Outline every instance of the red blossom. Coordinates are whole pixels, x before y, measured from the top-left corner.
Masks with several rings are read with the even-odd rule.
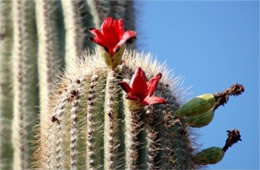
[[[88,30],[96,37],[91,37],[90,40],[95,43],[96,43],[101,46],[112,56],[129,40],[135,38],[136,34],[136,32],[134,31],[124,31],[124,24],[123,19],[115,20],[113,18],[109,17],[107,17],[101,26],[101,31],[97,30],[99,29],[92,28]]]
[[[127,94],[127,96],[126,98],[131,100],[135,100],[139,101],[142,106],[154,104],[159,103],[163,103],[164,105],[167,101],[164,99],[160,97],[152,96],[153,95],[155,91],[159,81],[161,78],[162,74],[160,73],[155,76],[156,77],[151,78],[147,83],[146,78],[144,71],[140,68],[138,68],[133,76],[129,87],[128,83],[124,82],[121,82],[120,85],[124,90]]]

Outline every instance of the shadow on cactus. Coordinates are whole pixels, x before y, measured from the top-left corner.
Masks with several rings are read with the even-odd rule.
[[[210,94],[204,94],[193,99],[181,106],[179,99],[178,81],[170,77],[170,74],[165,67],[152,60],[151,55],[146,55],[130,50],[125,50],[125,43],[137,34],[133,31],[123,31],[123,20],[115,20],[109,17],[104,22],[100,31],[96,29],[89,30],[96,36],[90,39],[100,46],[93,55],[85,54],[83,59],[75,61],[66,71],[58,84],[49,112],[49,126],[43,130],[45,134],[38,151],[36,165],[44,169],[163,169],[198,169],[201,165],[215,164],[221,160],[228,147],[240,140],[239,130],[229,131],[229,137],[226,144],[223,148],[213,147],[203,150],[197,153],[196,148],[190,136],[191,127],[201,127],[209,124],[217,107],[226,103],[230,95],[239,95],[244,91],[243,86],[236,84],[222,93]]]

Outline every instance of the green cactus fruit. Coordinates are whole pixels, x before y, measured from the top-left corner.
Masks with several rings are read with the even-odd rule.
[[[186,119],[190,127],[198,128],[208,125],[212,120],[214,116],[214,110],[209,110],[211,111],[208,111],[200,115],[194,116],[190,116],[186,118],[188,119]]]
[[[225,153],[223,149],[218,147],[212,147],[205,149],[200,152],[194,156],[194,162],[199,165],[202,165],[215,164],[222,160],[222,157],[223,159]]]
[[[177,115],[180,116],[195,116],[200,115],[208,111],[213,108],[214,108],[215,104],[216,104],[216,100],[214,94],[205,94],[198,96],[192,99],[180,107],[176,112]]]

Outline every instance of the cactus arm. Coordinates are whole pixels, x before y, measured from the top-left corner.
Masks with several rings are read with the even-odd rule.
[[[0,1],[0,163],[0,169],[12,169],[13,151],[11,140],[11,122],[13,115],[13,110],[12,112],[13,107],[12,80],[11,53],[13,45],[13,31],[11,19],[12,10],[11,5],[12,5],[11,1]]]
[[[14,112],[13,129],[13,133],[14,159],[14,169],[27,169],[30,165],[31,159],[29,155],[32,151],[29,145],[32,139],[32,127],[35,122],[36,110],[35,111],[36,101],[36,73],[35,69],[36,63],[36,45],[35,47],[36,39],[36,33],[34,27],[34,1],[28,1],[14,0],[13,3],[13,14],[14,36],[13,62],[14,74],[13,85],[14,83]]]
[[[84,38],[84,31],[81,24],[80,19],[80,12],[78,8],[79,4],[79,0],[62,0],[62,6],[64,18],[65,28],[65,58],[66,68],[70,67],[71,63],[76,60],[76,58],[80,56],[82,51]]]

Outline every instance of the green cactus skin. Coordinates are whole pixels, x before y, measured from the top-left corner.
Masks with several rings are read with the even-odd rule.
[[[177,110],[176,114],[179,116],[194,116],[202,114],[205,112],[206,112],[213,108],[216,104],[216,100],[214,94],[204,94],[199,96],[198,96],[192,99],[183,105]]]
[[[58,27],[59,23],[58,23],[57,19],[59,15],[58,11],[53,9],[59,9],[59,5],[58,1],[38,0],[36,3],[36,13],[37,13],[36,17],[37,24],[36,22],[38,37],[38,65],[39,87],[40,105],[40,109],[42,114],[40,114],[40,127],[48,126],[49,121],[48,116],[49,118],[48,112],[50,103],[50,99],[52,95],[51,92],[54,87],[54,81],[57,74],[59,73],[63,66],[62,61],[62,53],[60,39],[60,35]],[[40,134],[47,134],[41,131]]]
[[[194,157],[194,162],[199,165],[215,164],[223,159],[225,153],[223,149],[218,147],[212,147],[205,149],[200,152],[196,155]]]
[[[68,67],[82,54],[83,50],[90,51],[94,50],[94,45],[88,40],[89,36],[87,29],[95,26],[94,17],[98,16],[99,24],[95,27],[99,27],[104,18],[115,12],[118,18],[124,18],[126,24],[133,30],[134,24],[133,5],[131,1],[116,1],[117,7],[112,5],[111,1],[93,1],[95,7],[89,5],[89,1],[81,0],[74,0],[70,1],[64,0],[53,1],[47,0],[17,0],[7,1],[0,1],[0,106],[0,168],[7,169],[26,169],[39,166],[32,164],[32,155],[35,145],[41,145],[41,148],[49,150],[49,154],[42,155],[43,150],[38,150],[35,154],[35,159],[43,159],[46,161],[41,166],[51,169],[57,167],[55,162],[59,157],[59,151],[57,155],[51,155],[52,151],[56,153],[56,146],[45,147],[47,141],[55,137],[59,129],[47,129],[51,124],[50,119],[51,115],[50,109],[53,104],[53,93],[57,79],[62,73],[63,67]],[[73,109],[72,127],[71,131],[72,137],[81,134],[87,135],[84,130],[86,123],[77,120],[84,118],[84,114],[78,114],[75,118],[75,113],[78,109],[82,109],[81,102],[76,100],[71,106],[64,105],[64,110]],[[80,136],[79,140],[70,139],[67,134],[67,140],[73,140],[72,144],[67,146],[74,155],[73,158],[79,156],[76,162],[72,159],[69,164],[60,164],[65,168],[69,166],[86,167],[85,160],[83,151],[78,154],[77,149],[86,145]],[[35,140],[31,137],[35,135],[32,131],[33,127],[38,120],[40,128],[36,138],[39,143],[35,144]],[[96,15],[91,15],[91,10],[96,10]],[[79,99],[86,100],[84,96],[79,95]],[[66,134],[66,130],[60,129]],[[62,107],[57,109],[61,111]],[[71,118],[67,118],[69,122]],[[41,140],[37,139],[41,136]]]
[[[12,135],[12,140],[14,149],[14,153],[13,168],[18,170],[19,169],[28,169],[32,161],[32,157],[29,155],[32,155],[32,147],[30,147],[34,135],[32,129],[35,125],[36,121],[36,115],[37,111],[35,106],[37,105],[36,101],[37,95],[37,91],[35,85],[37,81],[36,61],[36,37],[35,20],[34,1],[30,1],[14,0],[12,8],[13,16],[13,27],[14,43],[12,56],[13,72],[13,79],[14,107],[12,127],[13,132]]]
[[[200,115],[195,116],[191,116],[187,117],[186,121],[188,122],[189,126],[195,128],[199,128],[207,125],[213,120],[214,114],[214,110],[209,110],[211,111],[208,111]]]
[[[85,38],[84,32],[83,25],[81,22],[80,18],[79,1],[81,0],[68,0],[70,1],[65,0],[61,0],[62,7],[63,11],[65,30],[65,62],[67,67],[69,67],[72,62],[72,60],[76,60],[76,57],[80,56],[82,52],[83,48],[83,42]]]
[[[13,151],[11,140],[11,135],[12,127],[11,129],[12,122],[11,122],[13,115],[13,103],[12,98],[13,100],[12,85],[12,65],[11,59],[13,44],[11,12],[12,8],[11,7],[11,1],[4,1],[0,3],[0,169],[12,169]]]
[[[177,84],[167,78],[168,73],[165,68],[151,61],[148,56],[143,56],[137,53],[133,53],[126,51],[123,56],[124,64],[120,65],[114,70],[109,69],[103,61],[101,56],[97,53],[92,56],[85,56],[85,60],[76,63],[66,71],[65,75],[57,86],[60,92],[54,95],[53,105],[50,109],[51,115],[50,119],[51,125],[47,128],[55,133],[51,138],[47,138],[48,142],[41,149],[43,154],[42,159],[38,159],[39,168],[46,164],[46,159],[55,157],[57,158],[49,160],[49,167],[45,166],[44,169],[50,169],[53,167],[57,169],[65,168],[70,169],[84,168],[91,169],[143,169],[158,168],[195,169],[195,165],[192,160],[192,152],[193,148],[190,141],[187,128],[185,123],[174,116],[179,104],[174,95],[169,89],[168,84]],[[165,75],[162,79],[156,92],[165,98],[171,100],[168,104],[164,105],[160,104],[146,107],[140,110],[134,111],[129,110],[124,91],[120,88],[119,81],[130,81],[132,75],[137,67],[142,67],[146,72],[148,77],[152,77],[161,71]],[[84,115],[81,120],[77,119],[78,115]],[[80,141],[86,145],[76,144]],[[85,100],[77,96],[84,96]],[[51,148],[54,146],[51,150],[45,148]],[[82,124],[78,123],[80,120]]]
[[[189,128],[187,122],[175,114],[181,102],[177,100],[179,95],[178,83],[175,79],[171,80],[170,75],[165,67],[152,61],[149,56],[144,56],[138,53],[126,51],[123,58],[123,64],[109,68],[104,64],[101,53],[82,55],[83,51],[94,52],[93,44],[88,41],[87,29],[94,26],[98,28],[105,17],[110,16],[116,19],[124,18],[126,30],[134,30],[135,25],[133,5],[133,1],[114,1],[74,0],[70,1],[64,0],[53,1],[45,0],[14,0],[10,1],[0,1],[0,121],[0,169],[28,169],[32,168],[39,169],[197,169],[197,163],[193,156],[194,145],[190,139]],[[132,111],[128,106],[125,98],[125,94],[118,84],[122,80],[129,82],[137,66],[145,70],[147,77],[152,77],[159,72],[163,73],[163,77],[157,88],[156,95],[161,96],[168,100],[168,104],[159,104],[145,107],[140,110]],[[196,107],[202,107],[202,112],[211,107],[204,103],[200,106],[195,103]],[[37,121],[40,121],[37,131],[33,130]],[[67,70],[64,75],[60,76],[65,66]],[[136,44],[132,44],[126,48],[134,48]],[[31,138],[36,134],[36,139]],[[77,59],[83,56],[81,60]],[[216,152],[218,158],[219,152]]]

